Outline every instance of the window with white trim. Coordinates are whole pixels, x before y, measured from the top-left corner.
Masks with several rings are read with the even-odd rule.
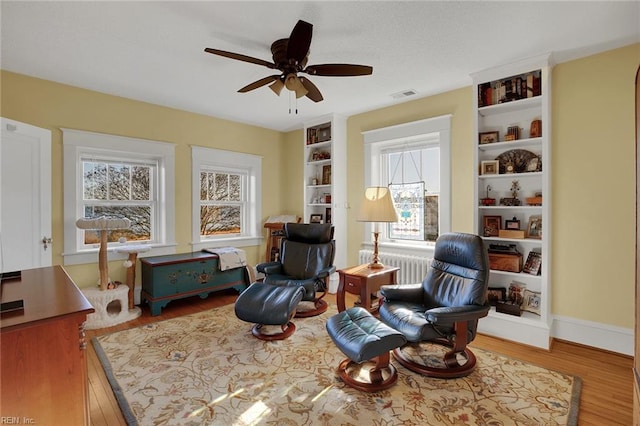
[[[200,248],[227,245],[241,246],[256,245],[260,243],[261,193],[261,157],[254,155],[194,146],[192,150],[193,220],[193,246]]]
[[[127,229],[107,231],[108,246],[127,244],[148,244],[155,248],[162,247],[166,249],[154,250],[154,254],[172,253],[175,245],[174,190],[175,148],[173,144],[69,129],[63,129],[64,183],[64,250],[65,264],[91,263],[96,261],[95,253],[99,246],[99,234],[95,231],[79,229],[74,225],[77,219],[83,217],[93,217],[128,218],[132,225]],[[109,253],[110,258],[118,258],[122,256]]]
[[[107,242],[112,243],[119,242],[123,238],[130,242],[143,243],[152,243],[157,242],[159,233],[157,228],[158,222],[155,218],[158,207],[158,161],[154,159],[141,159],[135,161],[93,153],[85,152],[81,154],[82,180],[82,188],[83,196],[81,201],[84,218],[95,218],[103,216],[111,218],[128,218],[132,225],[127,229],[107,231]],[[79,245],[80,249],[92,248],[99,243],[99,235],[97,231],[85,230]]]
[[[381,244],[396,245],[400,246],[431,245],[440,234],[450,231],[451,216],[450,171],[450,115],[363,132],[365,145],[365,186],[386,186],[390,188],[398,216],[398,222],[382,227],[379,240]],[[364,235],[369,239],[370,231]]]

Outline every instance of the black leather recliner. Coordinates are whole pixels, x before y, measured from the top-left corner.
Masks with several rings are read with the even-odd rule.
[[[490,307],[487,300],[488,283],[490,270],[487,251],[481,238],[477,235],[458,233],[450,233],[439,236],[435,246],[434,258],[426,277],[421,284],[398,285],[388,285],[380,288],[384,301],[379,310],[381,320],[404,335],[409,344],[394,350],[394,357],[403,365],[411,370],[428,376],[444,378],[461,377],[470,374],[475,367],[476,361],[475,355],[467,348],[467,344],[475,338],[478,320],[488,314]],[[419,342],[430,341],[447,346],[451,349],[443,356],[443,363],[434,365],[415,361],[421,355],[410,357],[407,353],[408,348],[420,353]],[[466,359],[462,364],[459,358]]]
[[[333,228],[331,224],[311,224],[285,223],[284,228],[284,237],[281,242],[280,255],[280,261],[263,263],[256,266],[257,271],[265,274],[264,283],[286,286],[300,286],[305,289],[302,301],[314,301],[314,309],[298,309],[295,317],[308,317],[318,315],[326,311],[328,307],[327,302],[322,300],[328,288],[330,276],[336,269],[333,264],[335,256],[335,242],[333,238]]]

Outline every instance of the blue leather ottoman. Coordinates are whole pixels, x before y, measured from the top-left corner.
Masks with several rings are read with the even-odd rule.
[[[296,308],[304,294],[304,289],[299,286],[291,287],[274,285],[256,282],[252,284],[240,294],[235,303],[235,315],[243,321],[256,323],[252,330],[252,334],[256,337],[263,340],[282,340],[294,333],[295,327],[291,320],[295,314]],[[262,329],[263,325],[280,325],[283,332],[271,334],[263,333]]]
[[[389,388],[397,381],[397,371],[390,362],[390,350],[394,349],[403,345],[407,342],[402,334],[381,322],[365,309],[361,307],[353,307],[337,314],[328,319],[326,326],[328,333],[336,345],[348,358],[341,362],[338,368],[338,372],[342,380],[348,385],[362,391],[373,392]],[[369,370],[369,382],[356,380],[357,374],[350,375],[348,371],[358,364],[369,360],[374,360],[375,366]]]

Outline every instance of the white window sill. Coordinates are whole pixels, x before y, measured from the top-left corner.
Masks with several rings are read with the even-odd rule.
[[[383,242],[378,244],[378,252],[381,253],[388,252],[398,254],[417,256],[423,255],[426,257],[433,257],[435,245],[434,243],[418,243],[414,244]],[[373,243],[368,241],[362,244],[363,249],[373,250]]]
[[[206,248],[229,247],[229,246],[236,247],[240,247],[257,246],[261,244],[263,237],[261,236],[248,236],[246,237],[213,238],[209,240],[205,240],[197,242],[192,242],[193,251],[201,250]]]
[[[99,249],[89,249],[91,250],[67,253],[63,253],[64,265],[73,265],[93,263],[98,262],[98,255]],[[171,244],[163,244],[151,245],[152,249],[149,251],[144,253],[140,253],[139,257],[145,257],[162,255],[175,254],[177,243],[173,243]],[[125,260],[129,257],[126,253],[118,253],[114,251],[114,247],[109,247],[107,250],[107,255],[108,261]]]

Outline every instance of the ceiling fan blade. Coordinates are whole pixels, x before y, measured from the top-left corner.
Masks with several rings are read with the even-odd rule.
[[[299,63],[301,63],[307,55],[309,51],[312,35],[313,25],[304,21],[299,20],[293,29],[290,35],[287,48],[287,59],[294,59]]]
[[[266,77],[256,81],[238,90],[238,92],[243,93],[256,89],[272,82],[279,79],[281,75],[273,75]]]
[[[221,50],[209,48],[205,48],[205,52],[229,58],[245,62],[254,63],[252,64],[262,65],[269,68],[274,69],[276,68],[275,64],[268,62],[264,60],[240,54]]]
[[[310,99],[315,102],[319,102],[323,100],[323,97],[318,88],[308,79],[304,77],[298,77],[298,78],[308,93],[305,95]]]
[[[371,66],[347,64],[323,64],[319,65],[314,65],[308,66],[305,70],[301,71],[311,75],[324,76],[351,76],[372,75],[373,69]]]

